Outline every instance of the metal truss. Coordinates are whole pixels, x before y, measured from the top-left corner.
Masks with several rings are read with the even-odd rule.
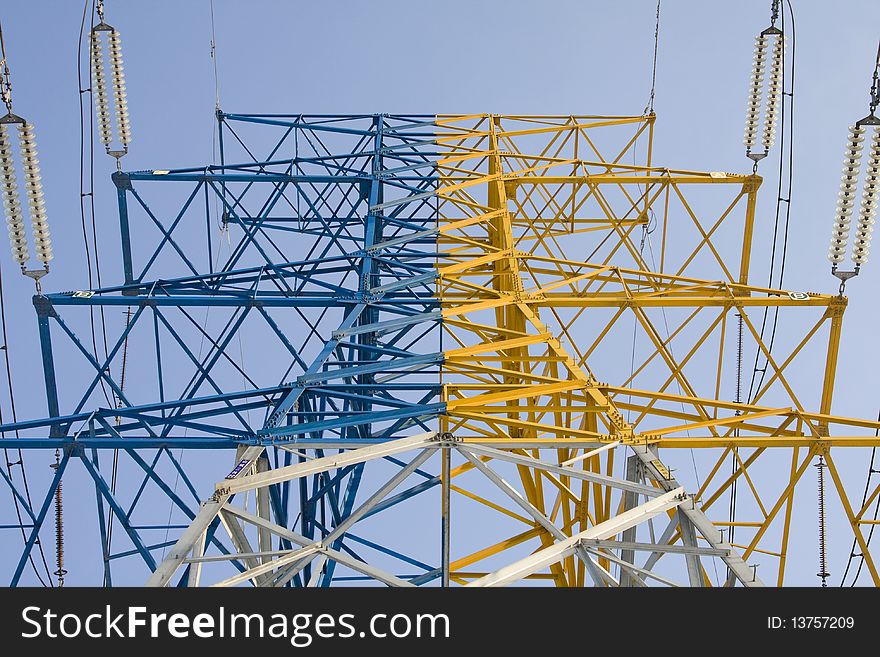
[[[153,585],[331,586],[348,584],[497,586],[526,581],[560,586],[755,585],[784,583],[798,485],[814,456],[824,455],[842,508],[874,585],[880,577],[863,529],[880,487],[854,505],[852,481],[835,460],[841,450],[876,446],[878,423],[832,416],[831,405],[846,298],[755,287],[749,281],[759,176],[673,170],[652,165],[653,117],[449,115],[218,115],[221,163],[200,168],[117,173],[122,285],[35,296],[49,416],[2,426],[8,448],[60,450],[60,463],[32,505],[18,480],[1,473],[25,516],[3,526],[24,536],[8,576],[12,585],[27,583],[29,559],[70,462],[80,461],[94,486],[105,585],[119,581],[118,562]],[[745,401],[733,401],[738,341],[765,366]],[[127,311],[124,327],[101,349],[84,338],[93,312]],[[782,308],[796,320],[775,343],[764,340],[765,313]]]

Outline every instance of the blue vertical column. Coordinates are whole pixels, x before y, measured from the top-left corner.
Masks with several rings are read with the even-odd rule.
[[[131,189],[131,182],[129,176],[122,172],[115,172],[111,177],[117,189],[121,243],[121,248],[123,263],[124,282],[126,286],[134,284],[130,231],[129,218],[127,206],[127,191]],[[138,289],[124,289],[122,294],[135,297],[138,293]]]
[[[364,228],[364,254],[361,263],[358,295],[361,301],[370,301],[370,289],[378,285],[379,281],[378,263],[371,253],[370,248],[383,240],[384,224],[383,212],[381,208],[374,209],[384,201],[383,178],[383,161],[382,152],[384,139],[385,115],[376,114],[373,118],[373,154],[371,160],[370,187],[367,199],[368,205]],[[360,464],[353,468],[348,480],[342,502],[340,520],[345,519],[352,512],[364,465]],[[358,321],[358,325],[373,325],[379,321],[379,310],[373,305],[367,305]],[[336,562],[328,559],[320,584],[324,587],[330,586],[335,568]],[[377,337],[374,331],[357,335],[358,342],[366,347],[375,346]],[[372,386],[375,382],[375,374],[360,374],[355,380],[363,386]],[[372,405],[368,402],[353,402],[362,413],[372,411]],[[361,437],[369,439],[373,425],[367,424],[360,427]],[[380,356],[379,352],[363,348],[361,357],[376,358]],[[370,387],[361,387],[365,394],[374,395],[376,391]],[[342,536],[334,544],[334,549],[338,549],[342,541]]]
[[[42,295],[37,295],[32,298],[37,314],[39,335],[46,392],[48,416],[55,419],[60,415],[57,384],[55,374],[54,360],[49,321],[51,317],[55,316],[55,311],[49,299]],[[64,434],[60,424],[52,423],[50,430],[50,437],[60,437]]]

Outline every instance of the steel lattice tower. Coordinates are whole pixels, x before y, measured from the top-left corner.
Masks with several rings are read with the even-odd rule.
[[[218,115],[221,164],[197,168],[116,173],[123,282],[119,286],[35,296],[49,417],[4,426],[7,447],[60,451],[60,462],[44,491],[29,504],[19,482],[3,474],[25,515],[9,525],[27,537],[6,576],[19,585],[38,536],[46,536],[57,485],[78,461],[95,491],[64,502],[69,518],[97,504],[105,584],[113,583],[116,564],[142,561],[150,585],[240,584],[306,586],[359,583],[493,586],[534,579],[559,586],[675,584],[782,585],[788,554],[813,547],[791,540],[799,493],[808,464],[823,455],[840,507],[875,586],[880,579],[864,530],[879,487],[857,504],[837,453],[879,445],[878,423],[830,415],[845,297],[767,289],[748,282],[760,176],[673,170],[652,164],[653,116]],[[89,311],[131,310],[123,331],[110,338],[107,356],[98,356],[82,335]],[[745,401],[734,401],[738,341],[767,365]],[[782,308],[797,320],[772,351],[761,325],[760,314]],[[213,490],[196,481],[201,475],[217,481]]]

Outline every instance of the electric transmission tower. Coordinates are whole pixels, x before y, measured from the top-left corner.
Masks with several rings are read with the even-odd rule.
[[[527,581],[561,586],[782,584],[790,555],[813,549],[792,539],[803,473],[821,455],[837,502],[826,511],[841,514],[861,550],[867,576],[880,583],[865,531],[877,488],[859,505],[839,453],[877,446],[876,422],[835,417],[831,408],[846,297],[753,286],[749,281],[759,175],[674,170],[652,163],[653,116],[238,115],[218,112],[221,163],[189,169],[117,172],[119,263],[125,279],[110,287],[35,295],[48,416],[1,426],[7,448],[59,451],[59,463],[29,504],[18,480],[3,476],[23,511],[21,522],[3,520],[25,536],[3,573],[12,584],[29,583],[29,558],[46,527],[58,485],[75,468],[89,477],[74,501],[66,487],[65,510],[99,527],[101,552],[91,567],[109,583],[139,578],[153,585],[325,586],[347,584],[495,586]],[[99,356],[84,337],[90,309],[130,313]],[[750,398],[734,400],[736,365],[743,351],[766,358],[766,374]],[[771,352],[756,316],[780,307],[793,319]],[[94,546],[83,546],[77,562],[84,570]]]

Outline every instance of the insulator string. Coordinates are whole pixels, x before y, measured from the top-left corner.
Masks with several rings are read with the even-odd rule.
[[[746,151],[746,156],[755,162],[754,170],[757,171],[757,163],[768,155],[769,151],[775,143],[777,119],[782,107],[782,98],[784,91],[784,62],[785,50],[784,17],[782,30],[776,27],[776,22],[779,17],[779,0],[774,0],[771,4],[771,25],[756,36],[752,70],[747,101],[745,127],[743,141]],[[759,132],[762,152],[754,151],[759,139]],[[762,106],[764,110],[763,121],[761,115]]]
[[[768,85],[766,114],[762,144],[766,154],[775,142],[777,120],[782,98],[782,73],[785,39],[784,35],[779,35],[774,45],[770,68],[770,79]]]
[[[764,77],[764,62],[766,57],[767,39],[765,35],[761,34],[756,39],[755,51],[749,96],[747,104],[747,112],[745,133],[743,142],[748,152],[755,146],[758,132],[759,117]]]
[[[838,265],[843,261],[851,230],[852,212],[855,205],[858,179],[861,163],[861,157],[864,138],[864,127],[857,125],[850,126],[844,157],[844,162],[837,205],[837,209],[833,225],[831,242],[828,256],[833,265]]]
[[[852,260],[857,265],[863,265],[867,261],[875,218],[880,200],[877,195],[880,190],[880,127],[875,126],[870,155],[868,159],[858,222],[854,238],[852,252]]]
[[[101,32],[92,30],[90,41],[91,45],[92,83],[92,90],[95,101],[96,111],[100,140],[108,150],[112,139],[112,133],[110,119],[110,115],[103,61],[103,49],[101,41]]]
[[[131,135],[124,70],[121,47],[121,38],[118,31],[114,30],[109,35],[109,47],[114,94],[116,123],[120,142],[127,149],[131,139]]]
[[[880,120],[875,113],[880,101],[880,43],[878,43],[878,51],[869,92],[869,114],[850,126],[836,214],[832,226],[832,237],[828,256],[832,266],[831,272],[840,280],[840,295],[844,293],[846,280],[859,274],[861,268],[868,261],[873,230],[880,201]],[[855,268],[848,271],[840,270],[839,266],[844,260],[856,209],[859,180],[863,174],[862,191],[850,255]],[[870,140],[864,171],[862,167],[862,152],[867,136]]]
[[[24,223],[24,218],[18,190],[15,167],[13,162],[11,144],[9,138],[7,124],[0,124],[0,177],[2,177],[2,195],[11,250],[14,259],[21,267],[25,267],[30,257]]]
[[[97,3],[98,23],[92,27],[90,35],[90,58],[92,70],[92,88],[101,143],[104,145],[106,153],[116,158],[118,162],[127,153],[132,136],[128,105],[121,40],[121,36],[118,30],[104,21],[104,12],[102,3]],[[111,113],[115,119],[115,136],[120,147],[118,150],[113,148],[114,131]],[[112,85],[112,101],[108,85]],[[109,66],[109,77],[106,70]]]

